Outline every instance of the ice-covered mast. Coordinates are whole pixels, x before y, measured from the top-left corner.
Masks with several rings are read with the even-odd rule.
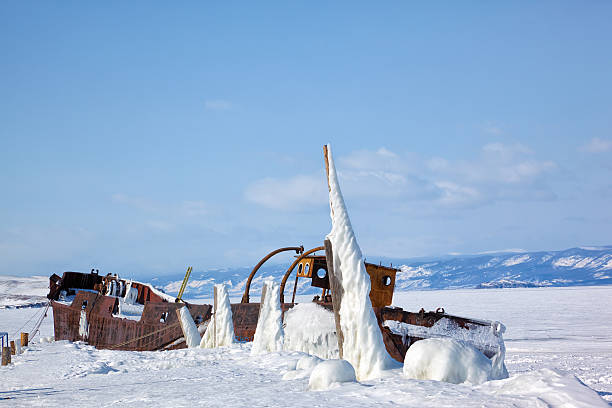
[[[332,262],[330,270],[331,287],[333,291],[335,313],[337,317],[338,334],[341,357],[352,364],[359,380],[374,378],[380,375],[381,371],[394,365],[392,359],[386,350],[369,295],[370,291],[370,279],[365,266],[360,248],[355,237],[340,188],[330,146],[326,145],[324,149],[328,182],[332,229],[326,238],[326,250],[331,244]]]

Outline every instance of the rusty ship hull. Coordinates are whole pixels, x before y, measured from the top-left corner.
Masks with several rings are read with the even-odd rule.
[[[142,307],[142,314],[137,320],[120,317],[117,313],[122,296],[108,295],[108,288],[113,281],[118,283],[114,286],[121,287],[124,281],[112,276],[103,277],[95,273],[65,272],[61,278],[57,275],[51,276],[49,296],[53,310],[55,340],[83,341],[97,348],[122,350],[147,351],[182,348],[186,347],[177,312],[182,306],[187,306],[194,321],[199,325],[208,323],[212,316],[212,305],[176,302],[170,297],[161,295],[151,285],[130,281],[131,287],[139,291],[134,301]],[[395,307],[390,307],[395,283],[395,269],[366,263],[372,281],[371,300],[387,351],[396,360],[402,362],[408,348],[415,342],[425,338],[421,336],[410,336],[395,333],[383,324],[388,320],[420,327],[429,328],[445,317],[459,327],[470,330],[476,327],[491,328],[491,322],[482,321],[449,315],[442,310],[411,312]],[[311,251],[305,256],[302,248],[301,254],[284,276],[288,277],[296,266],[298,270],[296,278],[311,278],[313,286],[322,287],[322,294],[312,300],[333,313],[334,307],[330,290],[325,257],[311,255]],[[259,264],[251,273],[242,302],[231,305],[236,342],[248,342],[253,340],[259,315],[260,304],[249,302],[250,283],[261,265]],[[473,344],[489,358],[500,350],[489,345]],[[296,304],[293,297],[291,302],[284,302],[284,278],[281,308],[284,313]],[[71,303],[59,300],[65,294],[73,295]],[[312,279],[312,276],[324,276],[323,279]],[[84,321],[88,330],[83,330]]]

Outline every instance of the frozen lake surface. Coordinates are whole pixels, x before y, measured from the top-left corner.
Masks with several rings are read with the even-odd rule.
[[[67,342],[39,343],[37,337],[27,352],[14,358],[14,365],[0,368],[0,406],[151,406],[166,405],[179,407],[200,404],[204,406],[336,406],[340,407],[371,406],[518,406],[605,406],[612,401],[612,287],[592,287],[425,291],[395,293],[394,304],[408,310],[418,311],[422,307],[429,311],[443,306],[447,313],[476,318],[502,321],[506,326],[507,365],[511,379],[486,383],[480,386],[459,385],[405,379],[399,370],[392,370],[382,379],[342,385],[327,391],[307,391],[308,378],[281,380],[288,367],[304,354],[295,352],[283,352],[250,356],[250,343],[217,349],[194,349],[165,352],[136,352],[97,350],[84,344]],[[13,334],[29,319],[42,312],[41,308],[0,309],[0,330]],[[42,324],[42,337],[53,336],[52,315]],[[583,387],[573,376],[593,390]]]

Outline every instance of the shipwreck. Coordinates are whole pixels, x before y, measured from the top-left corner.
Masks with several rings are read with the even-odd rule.
[[[83,341],[97,348],[140,351],[167,350],[187,347],[177,311],[186,305],[197,326],[208,325],[213,315],[212,305],[186,302],[182,298],[182,289],[176,298],[159,291],[149,284],[124,279],[112,274],[102,275],[96,269],[88,273],[66,272],[61,276],[54,274],[50,277],[49,297],[53,311],[55,340]],[[412,344],[428,337],[451,337],[471,344],[489,358],[503,362],[505,351],[503,338],[504,326],[498,322],[448,315],[442,307],[432,311],[407,311],[392,305],[397,272],[396,268],[364,262],[370,285],[369,298],[387,351],[396,361],[403,362],[406,352]],[[329,240],[323,240],[323,245],[306,250],[302,245],[279,248],[267,254],[252,270],[247,280],[241,301],[230,305],[236,341],[253,341],[261,304],[251,301],[250,291],[253,280],[262,265],[279,253],[295,252],[295,259],[280,279],[280,305],[283,313],[296,306],[295,297],[299,279],[309,280],[312,287],[322,290],[312,301],[338,316],[341,291],[334,277],[333,246]],[[287,283],[295,275],[292,291],[287,298],[285,294]],[[188,277],[190,268],[183,283],[183,290]],[[327,150],[325,151],[327,169]]]

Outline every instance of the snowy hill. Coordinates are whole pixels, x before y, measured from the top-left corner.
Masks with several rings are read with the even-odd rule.
[[[525,287],[594,285],[612,285],[612,246],[575,248],[559,251],[521,252],[455,256],[429,259],[385,259],[382,264],[400,265],[396,280],[396,291],[434,289]],[[238,299],[242,296],[251,267],[211,270],[192,273],[184,297],[189,300],[212,298],[213,284],[225,282],[233,299]],[[0,306],[9,305],[17,306],[45,302],[45,296],[48,291],[48,277],[0,277]],[[259,270],[252,283],[250,294],[254,300],[260,295],[263,282],[270,277],[279,282],[289,265],[265,265]],[[141,281],[149,282],[169,294],[176,295],[183,278],[183,273],[160,277],[138,277]],[[301,279],[297,291],[300,295],[318,294],[321,290],[311,287],[308,279]],[[285,296],[292,296],[295,271],[287,282]],[[123,278],[130,278],[129,273],[120,274]]]
[[[386,259],[384,264],[400,265],[396,280],[396,290],[471,288],[528,287],[591,285],[612,285],[612,246],[575,248],[559,251],[548,251],[455,256],[451,257],[415,260],[405,259]],[[229,286],[231,297],[241,297],[251,268],[238,269],[214,270],[193,274],[185,294],[185,298],[211,298],[212,284],[226,282]],[[257,274],[251,286],[251,296],[258,296],[264,280],[270,277],[279,281],[286,270],[287,265],[263,266]],[[183,276],[171,276],[152,280],[154,284],[170,294],[175,294],[180,286]],[[309,286],[309,280],[301,279],[297,290],[297,294],[316,294],[320,291]],[[293,289],[294,273],[287,283],[285,295],[290,295]]]
[[[49,276],[44,276],[22,277],[4,276],[0,276],[0,309],[7,307],[20,307],[45,304],[47,300],[46,296],[49,291]]]
[[[426,289],[524,287],[594,285],[603,285],[612,284],[612,247],[584,248],[574,248],[561,251],[549,251],[514,253],[504,253],[468,256],[458,256],[447,259],[405,263],[400,267],[401,271],[398,275],[396,287],[400,289]]]

